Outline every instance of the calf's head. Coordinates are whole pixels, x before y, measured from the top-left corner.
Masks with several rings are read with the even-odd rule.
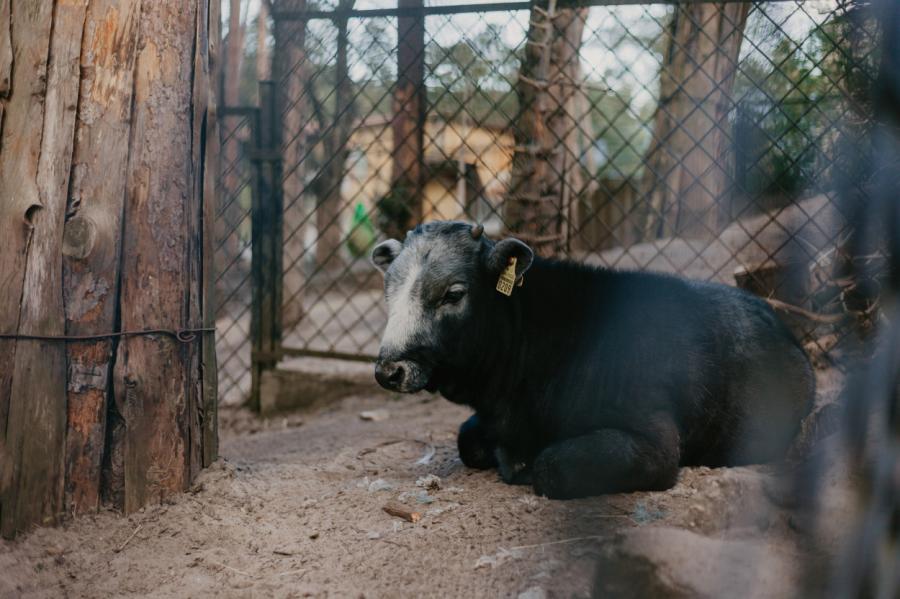
[[[494,242],[484,237],[482,227],[459,222],[430,222],[408,233],[403,243],[392,239],[377,245],[372,251],[372,262],[383,272],[388,319],[375,369],[375,377],[380,385],[391,390],[410,393],[425,389],[433,391],[438,388],[437,372],[460,365],[466,356],[479,351],[474,341],[488,324],[490,309],[498,303],[511,300],[495,291],[499,274],[516,258],[515,276],[520,278],[533,262],[533,252],[526,244],[512,238]]]

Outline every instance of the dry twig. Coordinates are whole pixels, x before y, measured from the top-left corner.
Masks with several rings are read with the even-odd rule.
[[[422,517],[421,513],[414,510],[402,504],[395,502],[390,502],[381,509],[390,515],[401,518],[412,523],[418,522]]]
[[[236,573],[252,578],[258,577],[254,575],[221,563],[211,561],[207,561],[208,564],[212,566],[217,566],[221,568],[230,570]]]
[[[136,535],[142,528],[142,524],[139,524],[129,537],[121,544],[118,548],[114,549],[114,553],[118,553],[122,551],[127,545]]]
[[[844,318],[844,314],[821,314],[809,311],[803,308],[772,298],[764,298],[775,310],[780,310],[796,314],[813,321],[825,324],[835,324],[841,322]]]

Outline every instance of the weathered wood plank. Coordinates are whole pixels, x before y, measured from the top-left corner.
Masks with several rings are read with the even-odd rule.
[[[203,239],[202,288],[202,322],[204,328],[214,328],[216,311],[215,284],[216,279],[215,264],[215,226],[217,169],[219,164],[219,137],[215,86],[209,86],[205,126],[205,138],[202,189],[202,231]],[[217,360],[214,335],[207,334],[203,336],[201,360],[203,381],[202,432],[202,466],[209,466],[218,456],[218,387]],[[208,21],[210,30],[206,36],[208,51],[206,58],[208,81],[217,81],[220,11],[220,2],[214,1],[209,3]],[[202,20],[198,20],[198,39],[202,40]],[[205,47],[201,42],[198,47]]]
[[[0,144],[0,237],[4,244],[4,251],[0,252],[0,332],[18,332],[27,256],[34,234],[34,218],[41,208],[40,195],[36,182],[37,178],[46,89],[47,62],[49,52],[52,6],[40,2],[33,11],[18,11],[11,16],[9,27],[12,46],[16,59],[10,72],[10,88],[14,90],[6,103],[3,134]],[[18,344],[11,340],[0,340],[0,398],[0,437],[5,435],[12,482],[0,501],[0,530],[4,536],[12,536],[19,525],[16,509],[16,499],[23,433],[22,428],[9,426],[10,418],[18,425],[24,417],[22,401],[11,402],[13,382]]]
[[[36,179],[40,142],[40,133],[43,116],[51,11],[45,8],[29,18],[22,14],[16,27],[27,42],[20,41],[18,68],[10,72],[10,79],[19,91],[6,101],[4,122],[8,122],[0,139],[0,236],[4,241],[4,251],[0,253],[0,331],[17,332],[26,252],[32,231],[29,219],[40,205]],[[0,434],[6,431],[6,422],[16,343],[11,340],[0,340],[0,354],[6,358],[0,362]],[[10,32],[13,23],[7,23]]]
[[[142,2],[140,39],[135,72],[130,158],[126,188],[120,299],[120,319],[123,329],[170,328],[190,324],[188,304],[192,294],[192,267],[188,256],[190,211],[196,206],[192,153],[193,52],[196,35],[197,4],[174,0]],[[189,400],[198,373],[190,370],[189,350],[169,338],[142,336],[123,339],[118,346],[114,377],[115,394],[122,399],[127,432],[124,455],[126,511],[132,512],[149,502],[185,488],[189,480]]]
[[[5,99],[9,93],[13,57],[12,53],[10,13],[10,0],[0,0],[0,135],[2,135],[3,127],[3,120],[5,109]]]
[[[197,8],[197,16],[195,20],[195,42],[193,82],[191,154],[193,181],[193,196],[196,200],[187,212],[187,230],[189,266],[190,277],[188,281],[189,297],[187,322],[196,325],[203,320],[203,302],[205,298],[203,217],[204,213],[204,169],[207,139],[206,134],[207,108],[209,101],[208,24],[208,3],[200,2]],[[202,467],[203,451],[204,391],[204,376],[195,374],[189,384],[187,397],[188,403],[189,478],[193,479]],[[199,337],[199,342],[188,345],[185,349],[188,356],[190,372],[200,373],[203,366],[203,337]]]
[[[63,250],[67,334],[78,335],[111,331],[115,329],[122,213],[127,165],[133,76],[140,16],[140,0],[94,0],[90,5],[80,60],[82,75],[73,172]],[[66,459],[66,506],[68,514],[95,510],[99,507],[101,475],[113,341],[69,345],[68,424]]]
[[[66,332],[62,293],[62,269],[61,250],[66,209],[78,91],[79,69],[78,61],[87,0],[73,0],[54,6],[52,31],[46,69],[44,107],[37,172],[35,178],[39,207],[31,216],[32,237],[27,250],[18,331],[22,333],[60,335]],[[64,344],[20,340],[15,356],[11,390],[8,428],[14,436],[15,503],[6,502],[4,512],[4,533],[8,534],[35,524],[53,523],[62,515],[66,414],[66,358]]]
[[[0,97],[7,96],[10,89],[12,64],[13,61],[10,13],[11,0],[0,0]]]

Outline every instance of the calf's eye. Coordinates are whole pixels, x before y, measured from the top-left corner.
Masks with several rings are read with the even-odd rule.
[[[442,304],[455,304],[459,302],[465,295],[465,289],[455,286],[451,286],[445,293],[441,301]]]

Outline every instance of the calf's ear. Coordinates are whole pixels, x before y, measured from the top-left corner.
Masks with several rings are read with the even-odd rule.
[[[402,248],[402,244],[398,241],[394,239],[389,239],[375,246],[371,255],[371,261],[381,272],[385,272],[400,252]]]
[[[513,238],[507,238],[496,243],[487,256],[487,266],[490,271],[498,274],[504,270],[509,263],[511,258],[516,258],[516,279],[526,272],[533,262],[534,254],[531,248],[520,240]]]

